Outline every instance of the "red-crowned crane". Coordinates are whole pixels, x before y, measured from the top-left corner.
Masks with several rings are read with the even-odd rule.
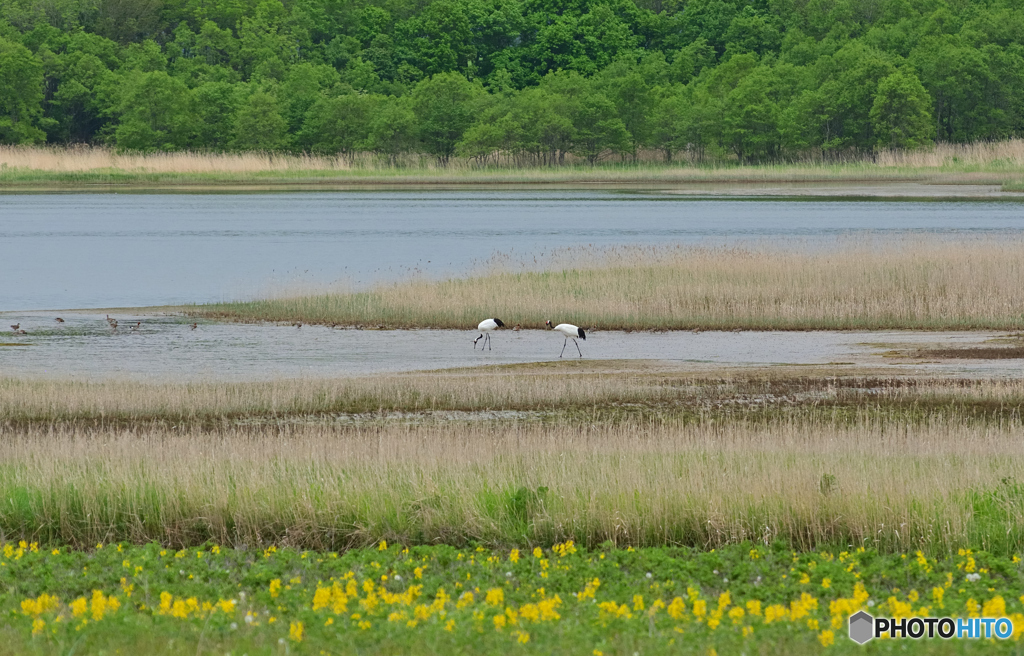
[[[499,319],[495,318],[489,318],[479,323],[477,328],[480,332],[480,335],[473,341],[474,349],[477,342],[482,338],[484,339],[484,344],[481,349],[482,351],[485,344],[490,351],[490,332],[494,331],[500,328],[504,327],[504,323]]]
[[[586,335],[583,329],[571,324],[564,324],[553,325],[551,321],[547,319],[546,326],[565,336],[562,352],[560,354],[560,359],[563,355],[568,339],[572,338],[581,358],[583,357],[578,345],[577,338],[586,340]]]

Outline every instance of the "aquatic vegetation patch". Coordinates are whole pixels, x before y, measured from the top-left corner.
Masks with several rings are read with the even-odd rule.
[[[342,326],[378,326],[390,328],[465,328],[476,325],[480,317],[497,316],[527,328],[543,328],[545,320],[560,316],[587,330],[1015,330],[1024,326],[1019,308],[1024,306],[1024,268],[1020,264],[1020,238],[983,239],[955,242],[934,238],[910,237],[879,242],[868,239],[843,240],[831,248],[814,249],[766,243],[743,248],[691,246],[590,248],[565,249],[539,262],[514,262],[507,256],[495,256],[480,275],[442,280],[412,279],[361,290],[341,290],[181,307],[189,316],[248,322],[275,321]]]

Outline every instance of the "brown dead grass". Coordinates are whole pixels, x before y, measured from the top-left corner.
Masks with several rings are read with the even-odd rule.
[[[1018,236],[955,241],[914,237],[884,240],[846,239],[831,248],[813,249],[770,244],[714,248],[688,246],[567,249],[538,264],[521,264],[495,259],[488,274],[440,281],[418,279],[380,286],[364,292],[317,293],[183,308],[192,315],[239,321],[281,321],[326,324],[402,327],[461,328],[474,327],[482,317],[499,316],[506,323],[541,328],[547,319],[603,330],[718,329],[780,330],[921,329],[929,330],[1016,329],[1024,326],[1024,241]]]

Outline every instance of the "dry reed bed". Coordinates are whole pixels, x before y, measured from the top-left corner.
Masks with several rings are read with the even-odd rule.
[[[113,381],[96,383],[38,380],[0,379],[0,422],[54,422],[108,420],[150,421],[201,421],[212,418],[277,417],[341,413],[362,413],[382,411],[412,412],[430,410],[538,410],[632,402],[652,403],[677,397],[679,392],[638,376],[601,374],[588,375],[585,386],[571,377],[553,375],[467,374],[391,376],[329,380],[287,380],[258,383],[217,383],[151,384]]]
[[[441,281],[413,280],[378,286],[368,291],[326,293],[187,307],[188,314],[239,321],[301,321],[306,323],[398,327],[471,328],[483,317],[498,316],[506,323],[541,328],[546,318],[604,330],[697,329],[803,330],[816,329],[1017,329],[1024,326],[1024,241],[1017,236],[956,241],[908,237],[883,243],[854,238],[824,249],[796,248],[767,244],[748,247],[630,247],[569,249],[539,266],[510,265],[496,273]]]
[[[322,156],[255,151],[231,153],[191,151],[144,153],[121,152],[107,147],[76,146],[68,147],[0,145],[0,164],[12,168],[65,172],[113,169],[168,173],[245,172],[295,170],[311,170],[394,169],[393,160],[378,157],[371,153],[359,153],[348,156]],[[1024,139],[1012,138],[1007,140],[964,144],[939,143],[927,148],[910,150],[888,149],[872,154],[841,154],[830,164],[873,164],[880,168],[936,168],[954,165],[969,166],[1002,165],[1008,167],[1024,167]],[[453,158],[448,167],[441,167],[434,158],[413,153],[403,164],[416,164],[432,170],[478,168],[475,159]],[[815,156],[796,161],[806,164],[830,165]],[[641,152],[641,157],[654,162],[661,151]],[[568,162],[578,161],[573,156],[566,155]],[[495,161],[506,161],[499,156]]]
[[[454,182],[485,183],[576,182],[675,182],[844,181],[927,180],[970,183],[980,181],[971,174],[986,173],[988,183],[1020,183],[1024,151],[1024,139],[968,144],[937,144],[929,149],[881,151],[872,155],[841,155],[829,162],[811,156],[791,163],[742,166],[727,161],[695,166],[694,162],[664,163],[652,152],[644,154],[641,162],[632,164],[619,161],[611,166],[593,168],[569,157],[570,167],[521,167],[499,153],[486,161],[458,157],[441,167],[434,158],[415,153],[400,157],[397,162],[366,152],[347,157],[257,152],[225,153],[188,152],[156,153],[122,153],[103,147],[46,147],[0,146],[0,177],[7,185],[22,182],[164,183],[168,184],[295,181],[299,179],[344,181],[350,179],[363,183],[413,184]]]
[[[660,414],[682,408],[706,413],[780,408],[845,409],[876,417],[894,411],[893,416],[925,420],[932,415],[1017,420],[1024,405],[1024,381],[992,379],[960,380],[847,375],[843,377],[799,375],[777,371],[719,373],[714,375],[612,368],[604,372],[599,362],[585,367],[570,363],[540,371],[514,368],[471,373],[463,371],[342,379],[310,379],[249,383],[153,384],[115,381],[97,382],[0,379],[0,426],[12,431],[29,424],[80,427],[108,424],[144,425],[149,422],[204,425],[260,420],[271,423],[288,419],[363,413],[399,413],[439,411],[577,411],[573,416],[586,417],[617,408],[648,408]]]
[[[842,427],[820,422],[791,422],[762,427],[743,423],[686,425],[626,423],[613,426],[515,424],[381,427],[342,429],[319,426],[227,430],[213,434],[154,429],[98,432],[71,428],[35,428],[2,436],[0,449],[0,536],[85,546],[115,540],[158,541],[178,547],[210,541],[251,546],[272,543],[332,549],[396,539],[406,543],[549,544],[569,537],[590,546],[610,539],[621,545],[687,544],[708,548],[744,540],[783,540],[800,549],[866,544],[888,549],[946,552],[964,546],[1010,552],[1024,545],[1024,491],[1011,481],[1024,479],[1019,426],[1009,429],[954,421],[896,427],[868,422]]]

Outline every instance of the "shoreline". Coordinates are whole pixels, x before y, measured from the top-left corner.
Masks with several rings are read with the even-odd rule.
[[[990,180],[954,183],[919,179],[900,180],[858,177],[843,180],[825,179],[818,180],[754,179],[719,180],[711,179],[669,181],[657,179],[635,181],[615,180],[554,180],[506,181],[486,179],[453,180],[380,180],[297,182],[288,180],[199,182],[147,182],[78,184],[24,185],[0,183],[0,195],[98,194],[232,194],[271,193],[500,191],[517,191],[594,190],[660,193],[675,200],[787,200],[807,198],[818,200],[940,200],[947,199],[1024,201],[1024,188],[1017,190],[1013,184],[994,183]]]

